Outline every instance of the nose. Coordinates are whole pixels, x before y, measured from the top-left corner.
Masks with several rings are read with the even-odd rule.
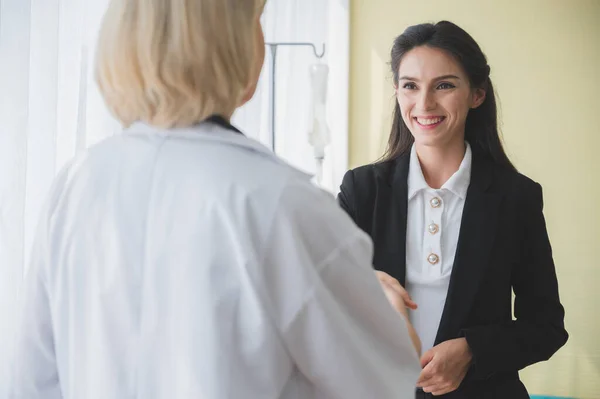
[[[417,104],[420,110],[424,111],[428,111],[432,110],[436,108],[436,101],[434,93],[428,90],[422,90],[419,96],[418,102]]]

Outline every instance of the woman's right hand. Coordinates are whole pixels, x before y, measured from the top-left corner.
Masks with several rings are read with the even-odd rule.
[[[410,338],[417,353],[420,357],[421,351],[421,342],[408,316],[408,312],[407,308],[414,310],[417,309],[417,305],[411,298],[407,291],[402,286],[398,280],[384,272],[376,271],[376,275],[390,304],[400,313],[404,316],[407,325]]]
[[[408,317],[407,307],[412,310],[417,309],[417,305],[411,298],[407,291],[402,286],[399,281],[383,271],[375,271],[377,277],[389,302],[394,308],[406,317]]]

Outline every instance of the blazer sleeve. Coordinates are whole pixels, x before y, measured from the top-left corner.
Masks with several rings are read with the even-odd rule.
[[[344,211],[356,222],[358,217],[356,209],[355,187],[354,172],[350,169],[344,176],[340,188],[340,192],[337,198],[339,204]]]
[[[524,222],[523,242],[520,262],[514,266],[511,279],[515,297],[514,320],[509,324],[484,326],[467,329],[463,332],[473,354],[474,363],[473,370],[477,376],[486,378],[497,372],[513,372],[540,361],[548,360],[556,351],[566,343],[568,335],[564,327],[564,309],[560,302],[559,297],[557,278],[543,212],[542,188],[538,183],[526,188],[523,203],[520,207],[522,212],[521,218]]]

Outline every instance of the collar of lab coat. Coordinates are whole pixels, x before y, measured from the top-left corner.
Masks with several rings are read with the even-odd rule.
[[[227,130],[235,131],[236,132],[240,134],[244,134],[241,131],[234,126],[226,119],[220,115],[216,114],[213,115],[206,119],[206,122],[208,122],[216,124]]]
[[[305,173],[290,165],[276,155],[268,148],[258,141],[248,137],[235,128],[231,129],[213,121],[207,120],[196,125],[183,128],[176,128],[166,129],[157,127],[141,122],[136,122],[124,131],[125,134],[140,134],[145,135],[150,134],[165,137],[193,138],[197,140],[204,140],[242,148],[255,153],[285,167],[290,169],[298,175],[307,179],[312,179],[312,175]]]

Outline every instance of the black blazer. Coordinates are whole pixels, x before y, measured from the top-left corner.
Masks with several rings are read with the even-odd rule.
[[[569,338],[564,326],[564,310],[559,300],[558,285],[544,217],[541,186],[517,172],[499,166],[473,150],[471,182],[467,193],[460,230],[459,239],[448,292],[435,344],[465,336],[473,354],[474,362],[459,390],[442,397],[456,399],[520,399],[529,397],[518,376],[518,371],[534,363],[549,359]],[[405,253],[407,209],[407,183],[410,153],[394,160],[362,167],[346,172],[338,199],[340,204],[360,228],[370,235],[374,243],[374,267],[395,277],[404,285],[405,281]],[[511,290],[515,293],[514,321],[512,315]]]

